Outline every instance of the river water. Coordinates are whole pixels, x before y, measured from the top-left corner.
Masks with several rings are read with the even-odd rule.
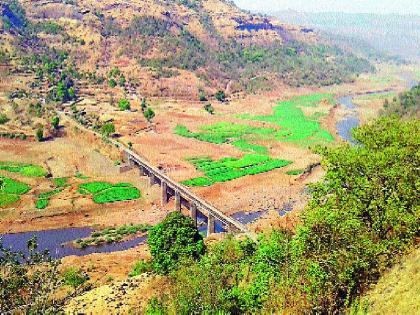
[[[35,236],[37,239],[38,247],[37,251],[49,250],[51,257],[59,259],[68,256],[74,255],[79,256],[83,256],[94,253],[107,253],[126,250],[134,247],[145,242],[146,238],[145,236],[136,238],[123,242],[109,244],[105,244],[98,246],[90,246],[84,249],[76,248],[68,244],[76,239],[89,237],[93,230],[89,228],[68,228],[64,229],[48,230],[35,232],[15,233],[0,235],[2,239],[4,247],[12,249],[15,252],[21,252],[26,255],[28,254],[27,245],[28,240]]]

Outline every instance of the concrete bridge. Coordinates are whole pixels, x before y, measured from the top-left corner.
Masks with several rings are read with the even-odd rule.
[[[176,182],[168,177],[156,168],[150,165],[147,161],[128,149],[124,149],[123,153],[127,164],[121,167],[121,172],[123,172],[133,168],[138,168],[140,176],[148,176],[150,185],[161,185],[161,199],[162,205],[166,205],[172,197],[175,199],[175,211],[181,211],[181,207],[183,206],[189,210],[191,217],[196,225],[197,227],[197,217],[198,211],[202,214],[207,217],[208,221],[207,228],[207,235],[210,235],[215,232],[215,225],[216,221],[222,223],[225,229],[230,232],[240,232],[244,233],[253,240],[256,240],[255,235],[249,232],[245,226],[238,221],[224,214],[190,191],[184,186]]]

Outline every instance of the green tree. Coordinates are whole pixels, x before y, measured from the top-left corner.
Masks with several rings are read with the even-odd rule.
[[[119,109],[123,111],[130,110],[131,107],[130,102],[126,99],[120,99],[118,103],[118,105]]]
[[[221,101],[219,102],[224,102],[226,100],[226,96],[224,91],[220,90],[216,92],[215,96],[216,100]]]
[[[35,135],[35,136],[38,142],[40,142],[44,140],[44,131],[43,127],[40,127],[36,130]]]
[[[152,110],[149,106],[145,112],[144,111],[144,116],[148,122],[151,122],[152,120],[155,116],[155,114],[153,110]]]
[[[51,124],[54,129],[57,130],[59,127],[60,120],[58,116],[56,116],[51,119]]]
[[[115,79],[111,78],[108,82],[109,87],[113,88],[117,86],[117,81],[116,83]]]
[[[159,224],[149,231],[148,243],[153,258],[152,263],[154,270],[159,273],[167,273],[176,267],[180,260],[188,258],[193,259],[197,259],[204,254],[205,250],[203,239],[194,224],[191,218],[185,217],[179,212],[172,212]]]
[[[116,129],[115,130],[115,125],[112,123],[107,123],[103,125],[102,125],[101,129],[101,133],[106,137],[110,137],[111,135],[115,133]]]

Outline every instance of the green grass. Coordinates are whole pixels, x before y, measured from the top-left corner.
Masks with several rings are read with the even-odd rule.
[[[248,154],[239,159],[233,158],[225,158],[215,161],[207,157],[202,157],[187,159],[199,170],[203,172],[206,176],[195,178],[182,182],[185,185],[193,187],[202,186],[210,186],[217,182],[224,182],[236,179],[248,175],[255,175],[261,173],[268,172],[274,169],[286,166],[292,163],[291,161],[273,159],[265,155]]]
[[[10,172],[19,173],[22,175],[30,177],[43,177],[47,175],[48,173],[45,169],[40,166],[36,165],[20,163],[10,162],[0,162],[0,170],[2,170]]]
[[[124,183],[112,184],[105,182],[92,182],[79,185],[78,192],[85,195],[89,194],[93,195],[93,201],[100,204],[139,199],[141,195],[140,191],[135,187],[128,183]]]
[[[93,197],[94,202],[98,203],[98,204],[118,202],[119,201],[123,201],[139,199],[141,197],[141,193],[140,192],[137,188],[133,187],[114,187],[107,189],[96,194]]]
[[[89,179],[89,177],[84,175],[79,172],[78,172],[73,176],[76,178],[86,180],[84,179]]]
[[[67,184],[67,183],[69,179],[68,177],[63,177],[61,178],[54,178],[53,181],[57,188],[63,188],[69,186],[69,184]]]
[[[31,188],[29,185],[20,182],[7,177],[0,176],[1,181],[2,185],[0,189],[0,207],[2,207],[7,206],[16,202],[20,200],[19,194],[20,195],[22,195],[27,193]]]
[[[36,202],[36,208],[39,209],[44,209],[49,205],[49,201],[51,197],[63,191],[64,187],[61,187],[54,190],[48,192],[42,193],[38,196],[38,200]]]
[[[375,93],[361,96],[357,96],[355,99],[355,101],[365,101],[381,99],[387,99],[385,98],[391,99],[396,96],[397,96],[397,93],[393,92],[388,92],[390,93]]]
[[[281,129],[273,134],[274,138],[279,141],[286,142],[292,142],[304,146],[308,146],[312,144],[321,144],[333,141],[334,137],[326,130],[322,129],[318,119],[325,114],[318,112],[311,116],[306,116],[301,108],[308,107],[318,107],[323,100],[327,100],[331,105],[333,102],[333,94],[312,94],[310,95],[300,96],[293,98],[290,100],[280,102],[278,106],[274,107],[272,115],[264,115],[254,116],[246,114],[237,116],[240,118],[251,120],[263,121],[277,124]]]
[[[299,175],[304,173],[304,170],[292,170],[285,173],[288,175],[295,175],[293,176]]]
[[[74,242],[77,245],[83,248],[94,245],[100,245],[106,243],[112,243],[122,241],[125,236],[134,235],[140,232],[144,233],[150,230],[152,226],[145,224],[139,224],[137,225],[124,225],[117,228],[109,228],[99,231],[92,232],[90,238],[79,239]]]
[[[254,144],[252,142],[259,139],[269,138],[271,134],[275,133],[277,129],[271,128],[256,127],[242,124],[237,124],[226,122],[222,122],[215,124],[202,126],[199,132],[192,132],[186,127],[178,124],[174,130],[175,134],[189,138],[193,138],[201,141],[219,144],[229,143],[246,152],[252,152],[262,154],[266,154],[268,151],[266,147]]]
[[[20,200],[20,199],[19,195],[9,194],[4,193],[0,192],[0,207],[2,207],[7,206],[16,202]]]
[[[275,107],[272,115],[263,115],[255,116],[247,114],[239,115],[237,117],[246,120],[264,121],[278,125],[279,128],[256,127],[244,124],[238,124],[226,122],[203,126],[196,132],[190,131],[186,126],[178,125],[174,130],[175,134],[185,137],[207,142],[218,144],[228,143],[236,147],[245,152],[260,154],[268,154],[268,149],[264,146],[259,145],[254,142],[263,139],[274,140],[286,142],[292,142],[302,146],[309,146],[315,144],[324,144],[333,141],[334,137],[326,130],[322,129],[319,120],[327,114],[320,112],[316,112],[310,116],[306,116],[301,108],[308,107],[318,107],[321,102],[326,101],[333,105],[334,100],[332,94],[311,94],[293,98],[290,100],[281,102]]]

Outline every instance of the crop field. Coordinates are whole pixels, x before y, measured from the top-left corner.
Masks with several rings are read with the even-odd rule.
[[[44,209],[49,205],[49,201],[51,197],[61,192],[64,188],[65,187],[62,187],[48,192],[42,193],[38,196],[38,200],[36,202],[36,208],[39,209]]]
[[[11,162],[0,162],[0,170],[2,170],[10,172],[19,173],[22,175],[30,177],[43,177],[47,175],[48,173],[45,169],[40,166],[36,165],[19,163]]]
[[[264,139],[265,138],[270,138],[272,134],[276,132],[276,129],[272,128],[265,128],[257,127],[241,124],[237,124],[225,122],[221,122],[213,125],[202,126],[199,132],[192,132],[186,127],[182,125],[177,125],[174,131],[177,135],[189,138],[194,138],[198,140],[218,144],[229,143],[237,147],[243,151],[264,154],[268,152],[267,148],[263,146],[252,144],[252,140]]]
[[[115,185],[105,182],[92,182],[79,185],[78,192],[85,195],[92,194],[94,202],[100,204],[139,199],[141,195],[140,191],[135,187],[128,183],[120,183]]]
[[[215,161],[208,157],[199,157],[188,159],[197,169],[205,174],[205,177],[198,177],[182,182],[184,185],[193,187],[204,186],[210,186],[217,182],[224,182],[229,181],[248,175],[254,175],[270,171],[274,169],[284,167],[292,163],[291,161],[273,159],[265,155],[248,154],[239,159],[233,158],[225,158]]]
[[[236,117],[246,120],[264,121],[278,125],[280,128],[274,128],[256,127],[244,124],[239,124],[224,122],[211,125],[202,126],[198,132],[190,131],[186,126],[180,125],[176,126],[174,132],[178,135],[189,138],[193,138],[202,141],[218,144],[228,143],[236,147],[245,152],[260,154],[268,154],[268,149],[264,146],[255,144],[255,140],[268,139],[286,142],[291,142],[303,146],[307,146],[315,144],[322,144],[333,141],[334,137],[326,130],[322,129],[319,120],[326,114],[321,112],[316,112],[310,116],[306,116],[301,108],[306,107],[318,107],[321,102],[325,101],[332,105],[334,101],[332,94],[312,94],[303,96],[295,97],[290,100],[281,102],[275,107],[272,115],[263,115],[255,116],[247,114],[239,115]]]
[[[307,146],[313,144],[324,143],[333,141],[334,137],[326,130],[322,129],[318,119],[324,114],[322,113],[316,113],[311,116],[305,116],[305,115],[301,108],[304,107],[317,107],[321,102],[325,100],[332,104],[333,102],[333,96],[330,94],[310,94],[312,95],[299,96],[287,101],[280,102],[278,106],[274,107],[274,111],[272,115],[265,116],[265,115],[254,116],[246,114],[244,115],[239,115],[239,118],[253,120],[269,122],[274,123],[281,127],[280,131],[276,132],[273,135],[276,140],[284,142],[292,142],[303,146]]]
[[[20,182],[7,177],[0,176],[0,184],[1,182],[0,191],[0,208],[14,203],[20,200],[19,196],[27,193],[31,188],[29,185]]]

